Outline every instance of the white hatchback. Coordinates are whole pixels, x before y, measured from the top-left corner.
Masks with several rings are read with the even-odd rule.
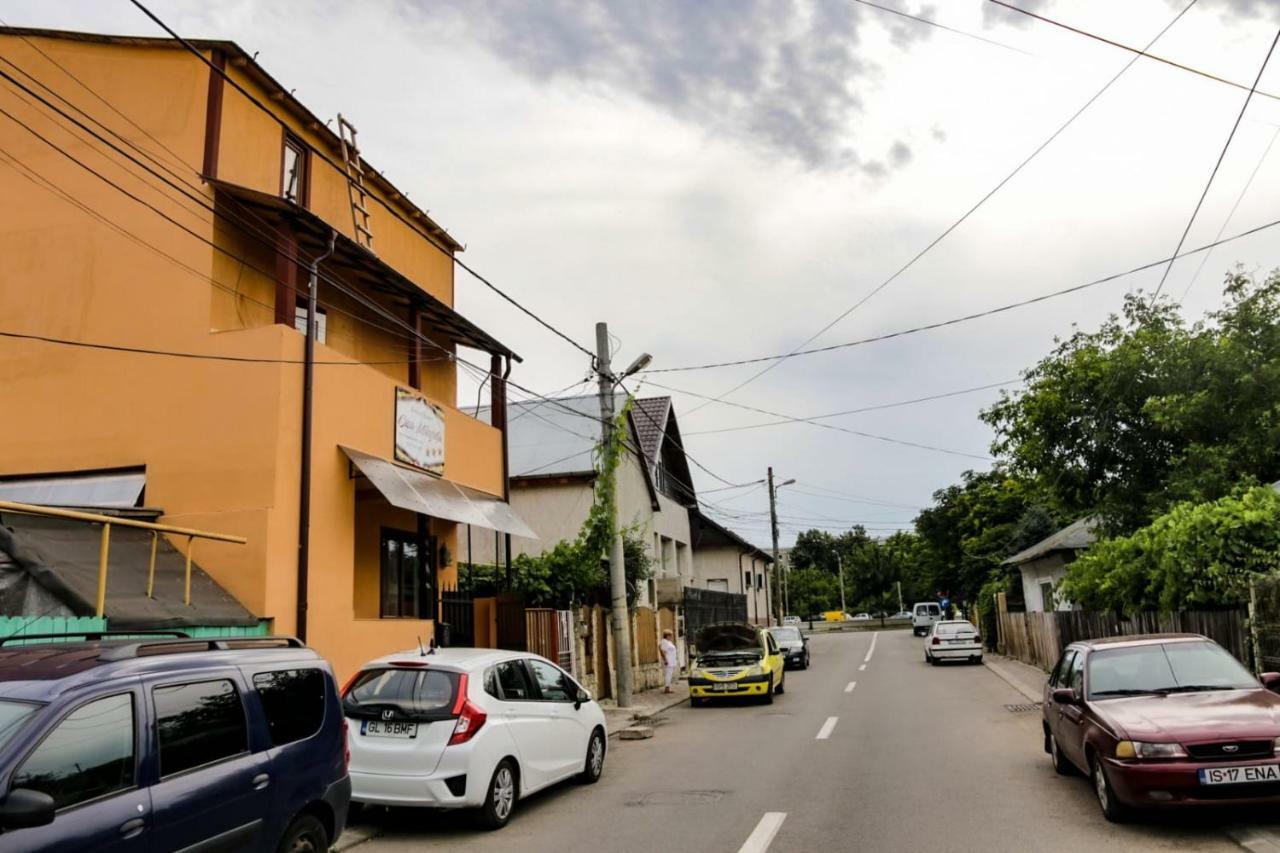
[[[932,627],[925,644],[925,659],[928,663],[936,665],[946,660],[966,660],[977,663],[982,661],[983,648],[978,630],[972,623],[960,620],[937,621]]]
[[[482,824],[497,829],[507,824],[519,798],[573,776],[586,783],[596,782],[602,773],[607,744],[604,713],[590,695],[559,667],[538,655],[487,649],[452,648],[423,653],[416,649],[389,655],[364,665],[343,690],[343,709],[349,725],[351,800],[376,805],[479,809]]]

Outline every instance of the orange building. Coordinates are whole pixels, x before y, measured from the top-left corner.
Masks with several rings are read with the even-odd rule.
[[[200,541],[196,560],[214,579],[276,632],[301,634],[345,674],[370,657],[430,639],[440,588],[453,581],[459,522],[527,533],[505,502],[505,380],[515,354],[453,310],[456,241],[357,154],[349,145],[232,42],[197,41],[192,52],[177,41],[0,28],[0,303],[0,484],[108,472],[144,475],[140,503],[163,510],[161,522],[247,537],[247,546]],[[313,262],[317,270],[307,583],[299,585],[304,372],[307,286]],[[485,352],[497,428],[466,415],[455,406],[458,346]]]

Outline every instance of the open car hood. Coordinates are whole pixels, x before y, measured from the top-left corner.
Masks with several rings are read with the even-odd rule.
[[[735,652],[760,651],[761,647],[758,627],[743,623],[719,623],[702,628],[698,633],[695,642],[700,654],[713,654],[719,652]]]

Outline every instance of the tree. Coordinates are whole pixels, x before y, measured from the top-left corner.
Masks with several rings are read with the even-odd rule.
[[[1253,573],[1280,571],[1280,495],[1272,487],[1238,487],[1231,495],[1209,503],[1181,503],[1131,535],[1100,541],[1069,566],[1060,590],[1064,596],[1088,609],[1162,610],[1167,611],[1239,604],[1248,597],[1248,580]]]
[[[1042,484],[1057,515],[1070,518],[1099,514],[1106,532],[1125,533],[1139,528],[1180,501],[1207,502],[1223,496],[1246,475],[1273,481],[1280,473],[1280,273],[1258,282],[1238,272],[1226,278],[1224,307],[1189,327],[1171,300],[1152,301],[1140,293],[1127,296],[1121,315],[1111,315],[1096,332],[1076,331],[1024,375],[1029,384],[1023,391],[1005,396],[981,416],[998,434],[992,450],[1008,461],[1011,472]]]

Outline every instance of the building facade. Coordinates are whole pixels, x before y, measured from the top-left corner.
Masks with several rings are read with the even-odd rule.
[[[138,503],[160,510],[162,522],[245,536],[247,546],[201,543],[196,558],[212,578],[277,633],[303,635],[343,673],[372,657],[431,638],[438,590],[453,574],[460,522],[528,532],[505,504],[503,377],[514,353],[453,310],[455,240],[412,203],[327,126],[232,42],[196,41],[198,56],[170,41],[2,28],[0,48],[27,89],[0,88],[0,105],[15,118],[0,123],[0,139],[9,167],[0,171],[1,206],[0,380],[5,402],[0,424],[0,485],[63,478],[76,504],[74,481],[104,472],[126,472],[143,478]],[[486,424],[455,407],[458,345],[486,352],[496,415]],[[310,455],[303,458],[306,288],[314,264],[318,281]],[[310,473],[310,534],[302,536],[300,478]]]
[[[1096,539],[1094,531],[1097,519],[1085,518],[1079,520],[1006,560],[1004,565],[1016,568],[1020,572],[1025,608],[1029,613],[1073,609],[1073,604],[1055,592],[1065,575],[1067,567],[1080,551],[1088,548]]]

